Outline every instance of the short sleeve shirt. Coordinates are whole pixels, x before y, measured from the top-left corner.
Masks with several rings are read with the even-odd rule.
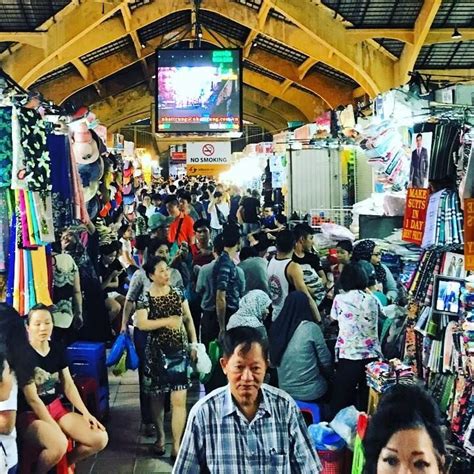
[[[46,406],[60,396],[61,392],[59,376],[59,372],[68,366],[66,355],[64,349],[60,344],[51,344],[49,352],[45,357],[38,353],[34,348],[30,346],[25,357],[29,357],[35,367],[33,380],[36,386],[39,397]],[[19,412],[31,410],[26,401],[22,392],[20,392],[19,402]]]
[[[195,233],[193,228],[194,224],[194,220],[188,215],[181,214],[181,216],[174,220],[171,224],[169,230],[168,238],[169,242],[173,243],[177,240],[177,243],[180,244],[183,242],[187,242],[191,246]],[[177,239],[176,236],[178,229],[179,224],[181,219],[183,219]]]
[[[18,464],[18,457],[16,441],[16,430],[14,427],[10,434],[0,434],[0,442],[3,446],[6,456],[6,462],[8,469],[12,468]],[[17,411],[18,384],[14,376],[12,389],[8,399],[0,403],[0,412],[5,411]],[[2,466],[1,453],[0,451],[0,472],[4,472],[1,470]],[[0,450],[2,450],[1,446]]]
[[[217,260],[213,270],[213,279],[215,283],[215,290],[226,291],[227,308],[236,310],[239,306],[239,300],[241,296],[241,289],[237,273],[237,267],[225,250]]]
[[[381,310],[377,299],[372,295],[360,290],[353,290],[346,293],[337,295],[334,300],[333,306],[331,312],[331,318],[338,321],[339,329],[338,337],[336,343],[336,352],[339,358],[354,360],[359,360],[371,358],[377,358],[382,355],[378,333],[378,317]]]

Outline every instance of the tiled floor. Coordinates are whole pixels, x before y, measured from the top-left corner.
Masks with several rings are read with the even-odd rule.
[[[172,464],[169,457],[171,448],[170,437],[170,414],[165,414],[165,430],[167,434],[166,457],[156,458],[150,452],[150,446],[156,439],[142,436],[139,403],[139,389],[137,372],[128,371],[124,376],[118,378],[109,373],[110,395],[110,415],[106,425],[109,436],[109,443],[106,449],[95,457],[78,464],[76,468],[76,474],[141,474],[170,473],[172,469]],[[188,393],[188,409],[199,398],[199,384],[196,384]]]

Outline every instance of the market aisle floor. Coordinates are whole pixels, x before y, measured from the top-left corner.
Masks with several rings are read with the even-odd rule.
[[[159,458],[153,457],[150,453],[150,447],[156,438],[148,438],[142,435],[140,417],[138,375],[136,371],[129,371],[123,376],[118,378],[109,373],[110,395],[110,415],[106,425],[109,435],[109,443],[106,449],[96,456],[78,464],[76,474],[147,474],[170,473],[172,469],[172,464],[169,457],[171,448],[170,437],[166,446],[167,453],[166,457]],[[188,393],[188,409],[199,399],[199,384],[196,383]],[[165,414],[165,427],[166,433],[170,433],[170,414]]]

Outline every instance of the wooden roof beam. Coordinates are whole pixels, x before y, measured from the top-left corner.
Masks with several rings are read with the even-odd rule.
[[[335,19],[333,13],[321,5],[315,5],[311,0],[271,0],[274,9],[287,17],[307,35],[311,38],[310,46],[316,50],[321,49],[325,52],[324,62],[351,77],[356,81],[372,96],[386,90],[390,89],[393,70],[393,62],[384,54],[367,43],[358,43],[348,40],[347,31],[344,25],[339,19]],[[293,37],[288,37],[287,44],[294,47]]]
[[[414,42],[405,46],[399,61],[395,64],[395,73],[392,78],[392,87],[398,87],[404,84],[408,81],[409,77],[408,73],[413,70],[420,51],[425,42],[430,30],[432,24],[441,5],[442,0],[425,0],[415,23],[414,32]]]
[[[45,46],[45,40],[47,36],[47,32],[39,31],[33,32],[0,32],[0,42],[14,42],[29,45],[38,48],[43,49]]]

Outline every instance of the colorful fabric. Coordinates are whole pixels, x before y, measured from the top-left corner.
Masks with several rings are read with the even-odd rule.
[[[12,115],[12,166],[11,185],[12,189],[27,189],[27,184],[25,180],[26,170],[24,150],[22,146],[21,131],[21,126],[19,120],[19,112],[17,108],[14,108]]]
[[[57,229],[68,227],[73,224],[72,194],[73,196],[71,168],[71,160],[68,137],[61,135],[56,135],[50,134],[47,138],[47,145],[51,161],[51,173],[52,195],[53,214],[54,224]]]
[[[12,156],[13,152],[12,135],[12,107],[0,107],[0,188],[11,186],[12,166]]]
[[[49,153],[46,147],[46,135],[45,124],[39,113],[35,110],[22,107],[19,112],[18,116],[20,124],[21,142],[25,157],[26,174],[25,179],[29,190],[34,191],[51,191],[50,168],[50,160]]]

